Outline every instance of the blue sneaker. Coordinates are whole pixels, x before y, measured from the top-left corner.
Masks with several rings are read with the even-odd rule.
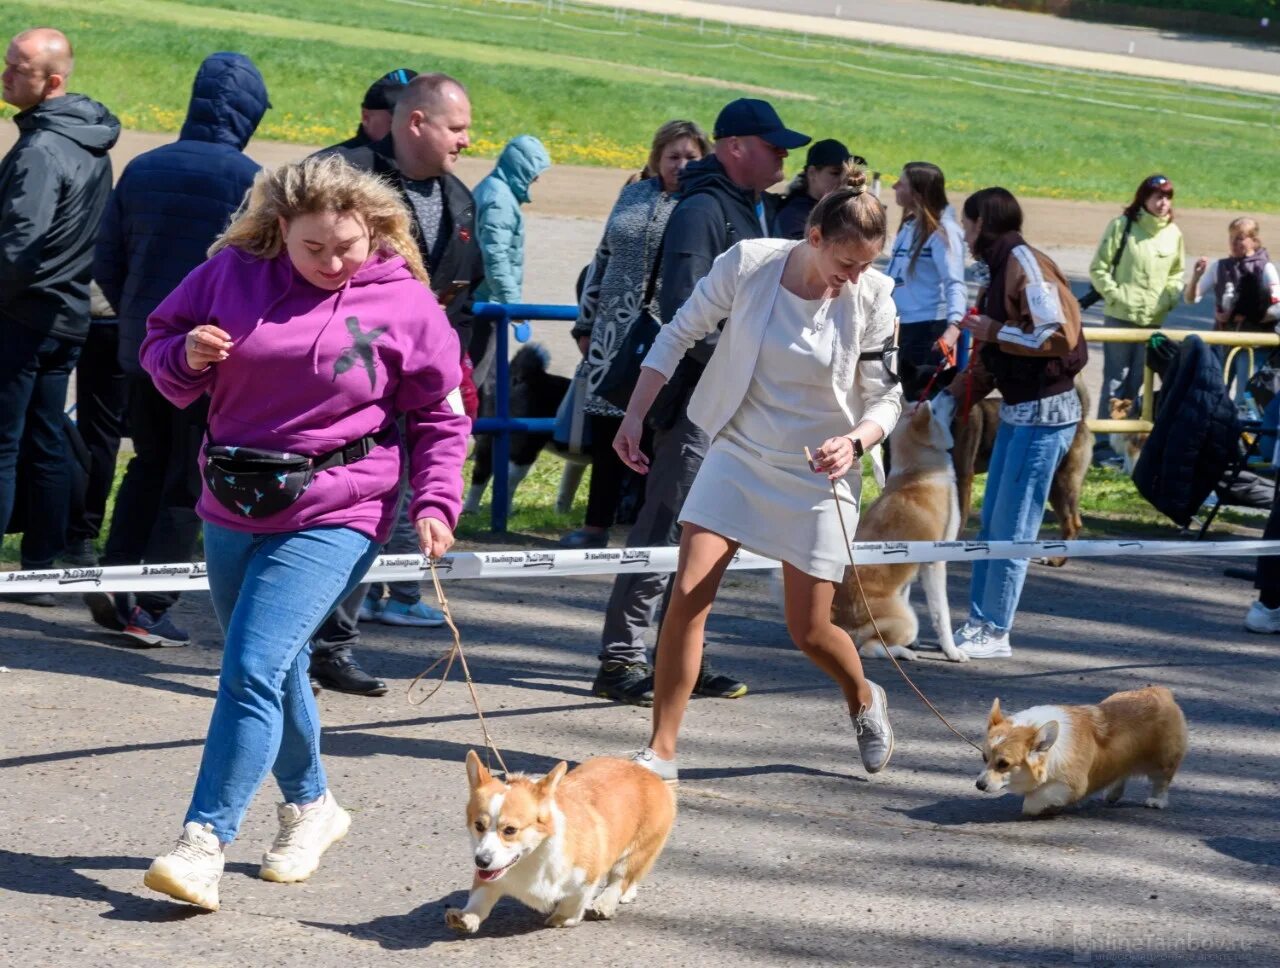
[[[377,620],[381,613],[384,606],[382,598],[371,592],[365,596],[360,605],[358,612],[358,620],[364,622],[369,622]]]
[[[180,647],[190,645],[190,634],[176,626],[166,612],[154,617],[141,606],[134,606],[123,630],[124,634],[147,646],[154,647]]]
[[[377,617],[384,624],[399,626],[422,627],[438,627],[445,624],[445,616],[441,611],[420,600],[411,604],[389,599]]]

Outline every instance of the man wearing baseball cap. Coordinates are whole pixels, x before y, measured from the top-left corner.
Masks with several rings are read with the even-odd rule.
[[[809,144],[810,138],[786,127],[769,102],[741,97],[725,106],[715,121],[713,154],[687,165],[680,176],[679,200],[669,219],[662,244],[659,313],[663,322],[670,321],[718,256],[738,242],[768,236],[773,213],[768,211],[764,191],[784,178],[783,161],[791,150]],[[641,511],[626,541],[629,548],[679,544],[681,506],[710,443],[705,433],[688,419],[687,404],[714,349],[717,333],[691,348],[652,407],[649,419],[655,429],[652,460]],[[669,583],[667,574],[623,574],[616,579],[607,609],[601,642],[600,669],[592,689],[596,694],[628,704],[651,705],[654,672],[646,659],[645,633],[653,624]],[[721,698],[737,698],[747,693],[747,686],[728,675],[714,673],[704,661],[694,693]]]
[[[331,147],[338,148],[358,148],[380,140],[390,132],[392,123],[392,114],[397,96],[417,74],[413,69],[401,68],[390,71],[377,80],[367,89],[361,104],[361,120],[354,137]]]

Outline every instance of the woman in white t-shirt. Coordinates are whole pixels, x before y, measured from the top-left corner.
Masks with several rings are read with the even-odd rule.
[[[1280,319],[1280,276],[1261,239],[1259,223],[1251,217],[1240,217],[1230,222],[1228,237],[1230,256],[1210,262],[1205,256],[1198,259],[1184,291],[1184,301],[1195,304],[1211,291],[1214,296],[1215,331],[1248,332],[1274,332]],[[1250,376],[1247,352],[1237,353],[1232,376],[1240,389]],[[1224,361],[1231,348],[1221,346],[1220,352]],[[1255,353],[1256,367],[1266,356]]]

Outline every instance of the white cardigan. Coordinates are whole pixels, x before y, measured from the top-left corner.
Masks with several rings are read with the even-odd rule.
[[[729,423],[747,394],[788,255],[794,246],[809,243],[774,239],[744,240],[720,255],[669,324],[664,325],[642,364],[670,378],[690,346],[715,330],[722,319],[726,321],[714,351],[687,406],[690,419],[713,438]],[[895,341],[895,306],[891,297],[893,280],[874,268],[866,269],[856,284],[846,283],[831,301],[826,324],[836,326],[832,371],[832,394],[848,417],[851,431],[862,419],[874,421],[888,436],[902,409],[901,387],[888,376],[881,359],[856,363],[861,352],[880,351]],[[877,478],[882,474],[876,459]]]

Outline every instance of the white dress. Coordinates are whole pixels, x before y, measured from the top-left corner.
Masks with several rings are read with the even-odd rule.
[[[679,521],[700,526],[741,544],[747,550],[786,562],[808,574],[828,581],[841,581],[849,558],[828,477],[809,468],[803,448],[815,451],[828,438],[849,433],[853,429],[832,392],[831,375],[835,326],[826,319],[831,300],[804,300],[779,286],[748,391],[731,420],[711,444],[682,509]],[[861,484],[858,464],[837,485],[849,537],[856,532]]]

